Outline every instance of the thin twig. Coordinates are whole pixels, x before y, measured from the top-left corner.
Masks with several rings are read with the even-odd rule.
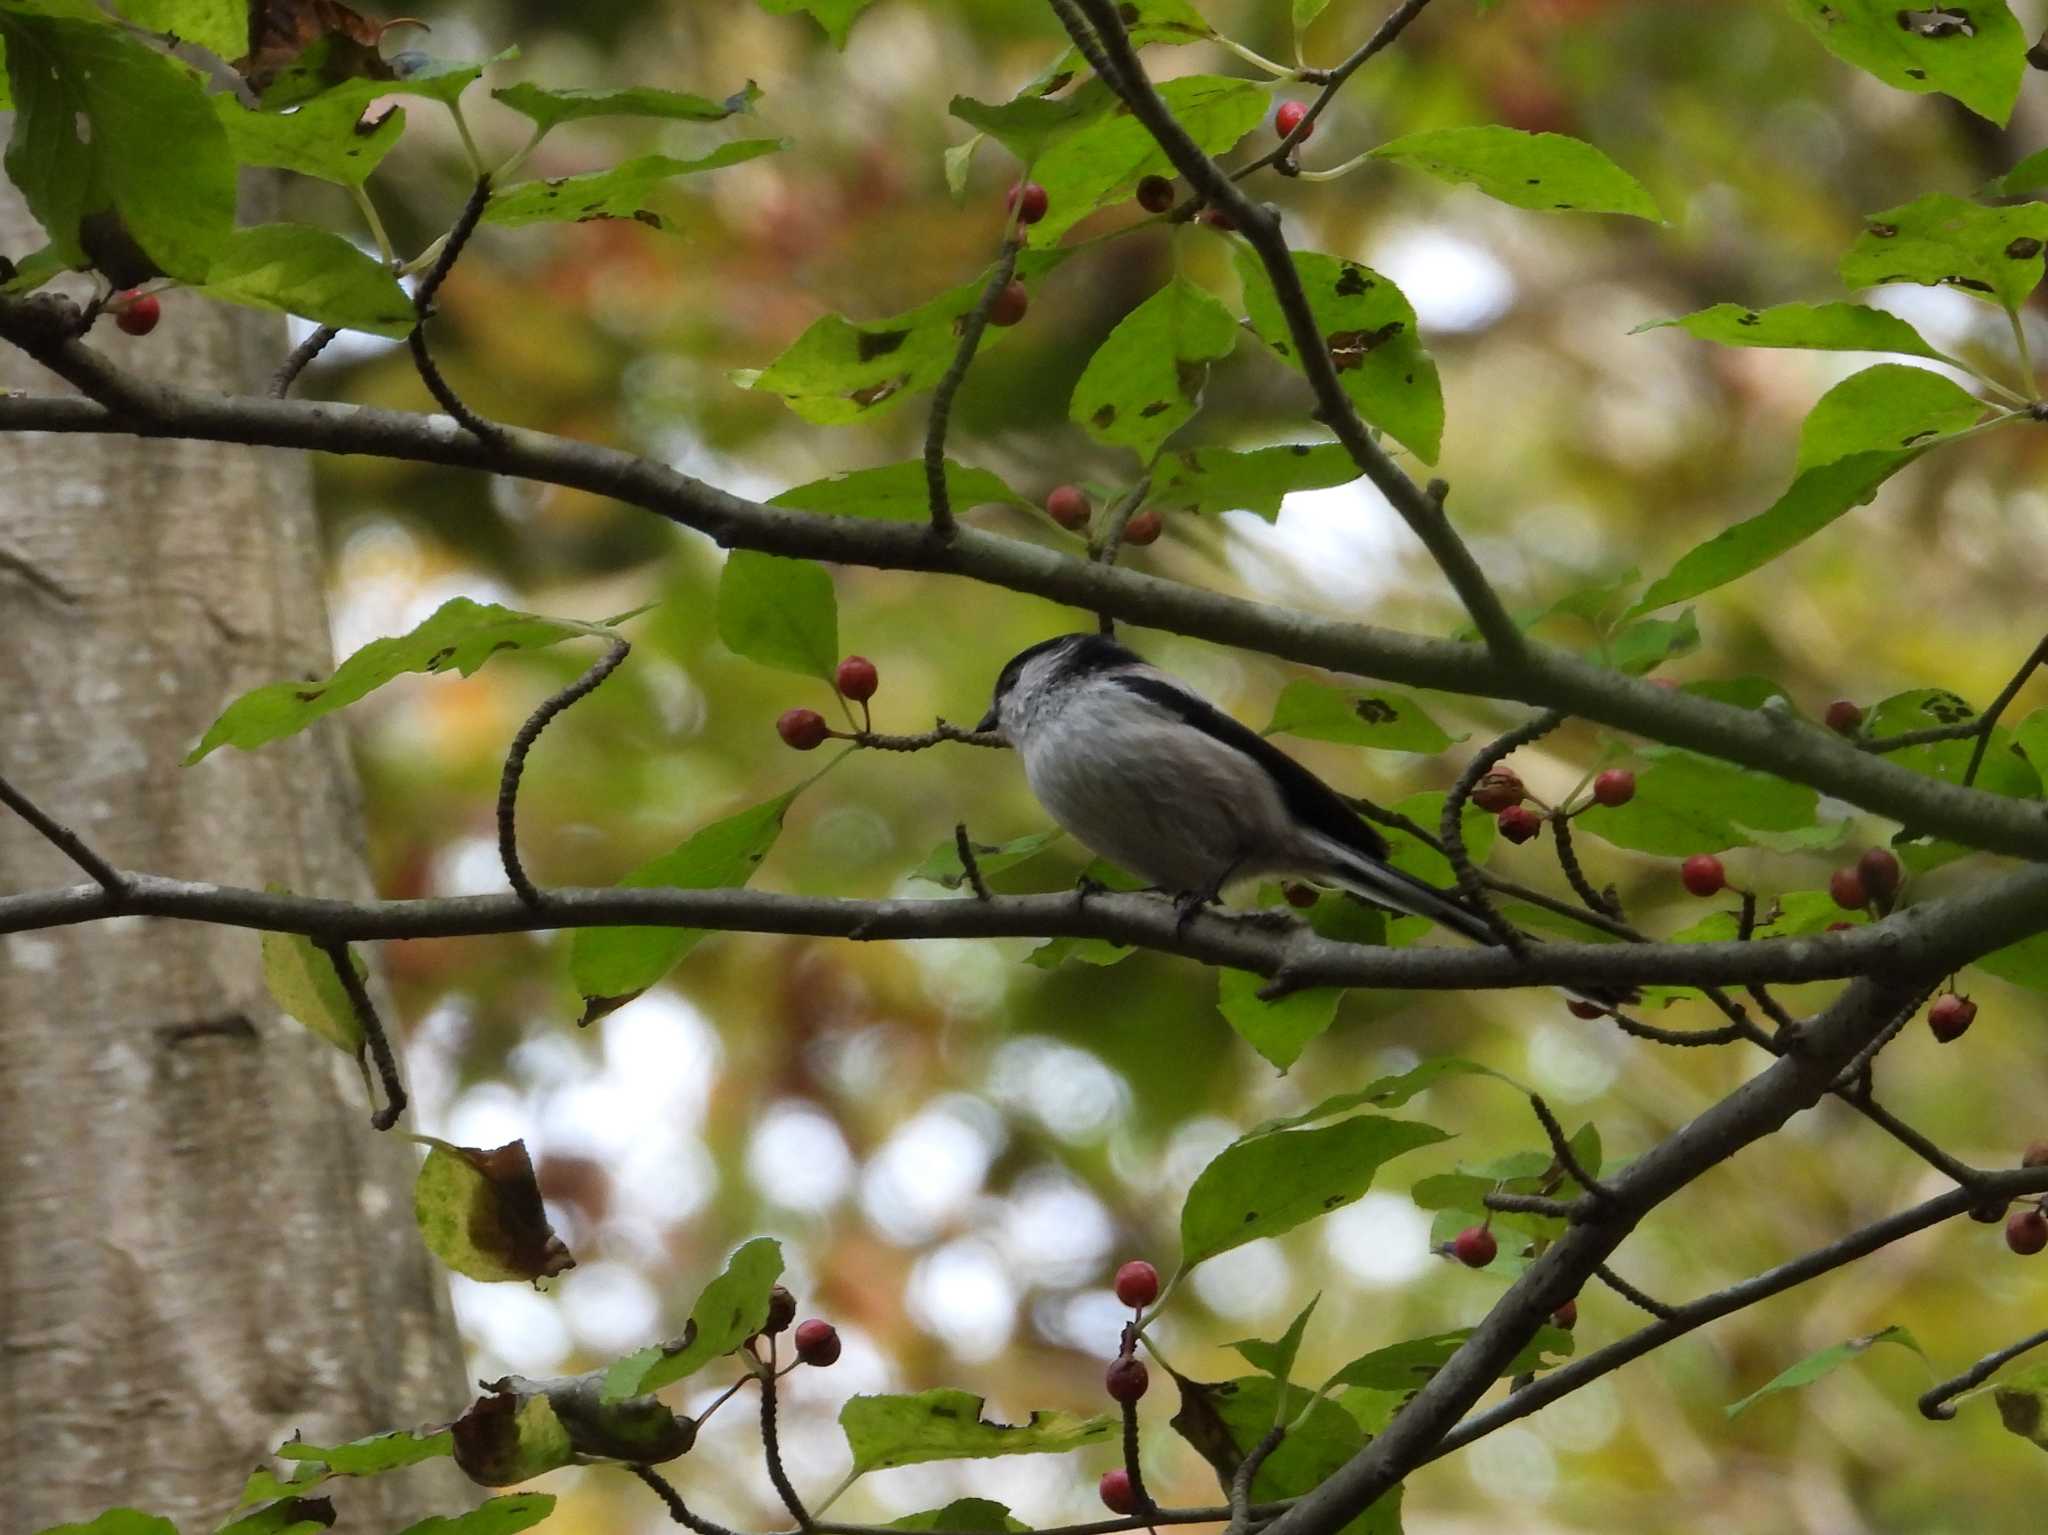
[[[499,846],[504,871],[515,892],[530,906],[541,906],[544,896],[525,873],[517,848],[516,827],[516,804],[527,755],[542,731],[557,715],[595,690],[625,659],[631,647],[623,637],[613,636],[607,653],[577,679],[542,703],[523,725],[510,746],[502,772],[497,807]]]
[[[1762,986],[1751,986],[1746,989],[1748,995],[1777,1026],[1782,1031],[1797,1031],[1798,1021]],[[1757,899],[1754,891],[1740,891],[1741,900],[1738,917],[1736,941],[1751,941],[1756,927]]]
[[[1259,1471],[1287,1434],[1284,1424],[1275,1424],[1241,1460],[1232,1478],[1229,1490],[1230,1518],[1223,1535],[1245,1535],[1250,1525],[1250,1491]]]
[[[1462,809],[1481,778],[1509,754],[1557,728],[1565,717],[1556,710],[1545,710],[1499,737],[1475,754],[1445,797],[1438,832],[1441,846],[1455,873],[1459,889],[1504,946],[1521,959],[1527,952],[1524,936],[1493,907],[1467,851],[1462,834]]]
[[[1109,506],[1098,534],[1090,540],[1088,554],[1089,562],[1105,566],[1113,566],[1118,558],[1129,522],[1141,506],[1151,487],[1151,477],[1147,473],[1128,491]],[[1098,612],[1098,631],[1104,635],[1114,634],[1114,618],[1109,612]]]
[[[685,1526],[697,1535],[735,1535],[734,1531],[693,1513],[685,1504],[673,1485],[650,1467],[643,1465],[629,1465],[626,1469],[651,1489],[665,1504],[673,1521]]]
[[[1121,1402],[1123,1460],[1131,1491],[1138,1513],[1149,1514],[1157,1511],[1157,1505],[1145,1485],[1140,1460],[1140,1437],[1136,1401]]]
[[[1623,916],[1615,904],[1593,887],[1580,865],[1572,838],[1569,816],[1559,813],[1548,818],[1552,829],[1554,850],[1561,868],[1574,891],[1588,908],[1596,913],[1620,920]]]
[[[802,1531],[810,1531],[813,1519],[789,1480],[782,1461],[777,1424],[777,1384],[775,1370],[775,1338],[769,1338],[769,1356],[766,1369],[761,1372],[761,1425],[765,1463],[771,1480],[785,1507]]]
[[[954,399],[974,359],[994,304],[1013,279],[1016,262],[1023,245],[1023,233],[1015,226],[1016,212],[1013,208],[1011,229],[1003,244],[989,280],[972,309],[963,317],[955,357],[935,388],[925,437],[924,458],[931,532],[942,539],[950,539],[957,529],[945,475],[945,440]]]
[[[1590,1196],[1604,1203],[1611,1202],[1615,1197],[1612,1190],[1591,1174],[1579,1160],[1558,1120],[1540,1095],[1532,1093],[1529,1097],[1530,1105],[1548,1137],[1555,1158],[1564,1171]]]
[[[393,1051],[373,1001],[362,978],[357,972],[347,942],[337,940],[315,940],[332,964],[355,1013],[379,1075],[385,1100],[384,1106],[373,1113],[371,1123],[379,1132],[391,1129],[405,1109],[407,1101]]]
[[[1659,1301],[1622,1278],[1605,1262],[1593,1266],[1592,1274],[1618,1295],[1640,1309],[1662,1320],[1670,1320],[1677,1315],[1677,1309]]]
[[[1506,1213],[1521,1213],[1553,1218],[1570,1219],[1576,1212],[1576,1202],[1544,1196],[1497,1191],[1492,1191],[1480,1196],[1485,1209]]]
[[[2036,669],[2048,662],[2048,636],[2044,636],[1978,721],[1980,729],[1974,749],[1961,781],[1964,786],[1971,786],[1984,758],[1997,721]]]
[[[1367,40],[1340,64],[1322,77],[1324,89],[1308,106],[1300,125],[1274,149],[1234,173],[1234,179],[1241,180],[1262,168],[1281,165],[1309,135],[1317,118],[1354,72],[1378,53],[1391,45],[1428,5],[1431,0],[1402,0]],[[1305,70],[1298,73],[1297,78],[1312,81],[1318,78],[1318,72]]]
[[[312,332],[294,349],[273,375],[268,388],[269,396],[274,399],[285,399],[300,374],[339,334],[339,329],[331,325],[321,325]]]
[[[491,178],[488,174],[480,175],[464,208],[446,238],[438,258],[421,281],[413,297],[418,320],[407,338],[417,372],[444,411],[486,445],[497,446],[502,431],[469,408],[443,377],[430,352],[425,338],[424,323],[433,312],[433,301],[481,219],[491,196]]]
[[[865,731],[856,732],[847,737],[856,746],[886,751],[909,752],[924,750],[943,743],[952,742],[994,749],[1008,749],[1010,743],[996,732],[976,732],[952,725],[941,718],[932,731],[916,735],[894,735]]]
[[[978,864],[965,822],[958,822],[955,828],[955,846],[965,877],[978,900],[985,902],[993,900],[994,896]]]
[[[120,896],[126,888],[124,877],[68,827],[49,816],[4,778],[0,776],[0,803],[12,810],[112,896]]]
[[[1978,1385],[2011,1360],[2048,1342],[2048,1330],[2043,1330],[1985,1356],[1961,1374],[1930,1389],[1918,1398],[1917,1407],[1925,1417],[1938,1421],[1952,1420],[1958,1411],[1951,1399]]]
[[[1730,1043],[1745,1037],[1745,1024],[1733,1023],[1706,1030],[1687,1030],[1669,1029],[1644,1023],[1615,1009],[1609,1014],[1624,1034],[1649,1042],[1678,1047],[1709,1047]]]

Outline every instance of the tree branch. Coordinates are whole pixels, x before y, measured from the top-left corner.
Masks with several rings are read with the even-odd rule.
[[[1011,281],[1024,238],[1016,223],[1019,211],[1013,207],[999,256],[989,279],[973,308],[963,317],[956,356],[935,387],[929,415],[923,457],[927,485],[930,532],[938,538],[948,539],[955,533],[956,525],[945,475],[945,443],[953,401],[974,360],[995,303]]]
[[[1917,1406],[1924,1416],[1939,1421],[1952,1420],[1956,1413],[1952,1399],[1963,1392],[1977,1386],[2009,1361],[2048,1341],[2048,1330],[2043,1330],[1987,1355],[1961,1374],[1932,1388],[1918,1399]]]
[[[626,659],[631,645],[622,637],[614,637],[606,654],[567,687],[547,699],[522,726],[509,749],[501,777],[497,814],[501,860],[509,882],[524,903],[537,908],[543,904],[543,895],[525,873],[516,845],[516,803],[526,758],[537,737],[556,716],[596,689]]]
[[[4,778],[0,776],[0,803],[12,810],[96,882],[107,893],[118,897],[124,888],[124,877],[69,828],[49,816]]]

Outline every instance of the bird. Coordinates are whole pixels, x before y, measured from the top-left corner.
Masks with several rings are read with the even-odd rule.
[[[997,734],[1018,752],[1033,794],[1057,823],[1093,852],[1177,897],[1185,919],[1234,883],[1261,877],[1291,876],[1339,887],[1375,905],[1427,919],[1480,944],[1498,945],[1502,936],[1463,897],[1413,876],[1389,863],[1389,844],[1332,788],[1306,767],[1111,636],[1089,632],[1061,635],[1026,648],[1004,664],[978,731]]]

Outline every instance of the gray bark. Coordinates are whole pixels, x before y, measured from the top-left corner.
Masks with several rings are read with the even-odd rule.
[[[463,1403],[460,1358],[441,1275],[421,1248],[410,1214],[411,1145],[373,1132],[355,1065],[281,1014],[265,993],[255,934],[141,918],[0,938],[0,1530],[27,1532],[124,1504],[172,1517],[188,1535],[212,1528],[274,1445],[296,1431],[318,1443],[453,1417]],[[341,731],[332,724],[250,755],[227,749],[188,769],[179,760],[228,699],[262,682],[331,670],[318,535],[303,454],[189,442],[0,434],[0,773],[118,866],[361,897],[371,893],[361,851],[359,794]],[[174,293],[153,336],[129,339],[103,320],[93,339],[150,374],[205,388],[256,389],[287,348],[282,320]],[[472,1504],[443,1464],[337,1488],[351,1528],[386,1528]],[[0,810],[0,890],[71,884],[82,875],[24,824]],[[42,243],[9,189],[0,188],[0,250],[18,256]],[[56,381],[14,352],[0,356],[0,389],[61,390]]]

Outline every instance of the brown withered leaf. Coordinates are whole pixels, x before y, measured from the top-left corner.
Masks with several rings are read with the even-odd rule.
[[[429,1249],[451,1269],[483,1281],[534,1280],[553,1276],[574,1265],[574,1259],[548,1222],[529,1155],[522,1140],[489,1150],[461,1147],[422,1136],[430,1150],[415,1184],[415,1217]]]
[[[604,1400],[601,1371],[580,1376],[539,1380],[512,1375],[483,1384],[485,1391],[451,1427],[457,1462],[472,1480],[487,1486],[511,1485],[565,1465],[595,1461],[621,1461],[631,1464],[658,1464],[688,1453],[697,1437],[695,1420],[674,1412],[650,1394],[610,1402]]]
[[[263,94],[282,72],[314,48],[324,46],[318,73],[329,84],[352,78],[393,79],[394,74],[377,49],[385,30],[401,22],[372,19],[335,0],[249,0],[249,52],[233,65],[258,95]],[[419,24],[406,17],[405,24]]]

